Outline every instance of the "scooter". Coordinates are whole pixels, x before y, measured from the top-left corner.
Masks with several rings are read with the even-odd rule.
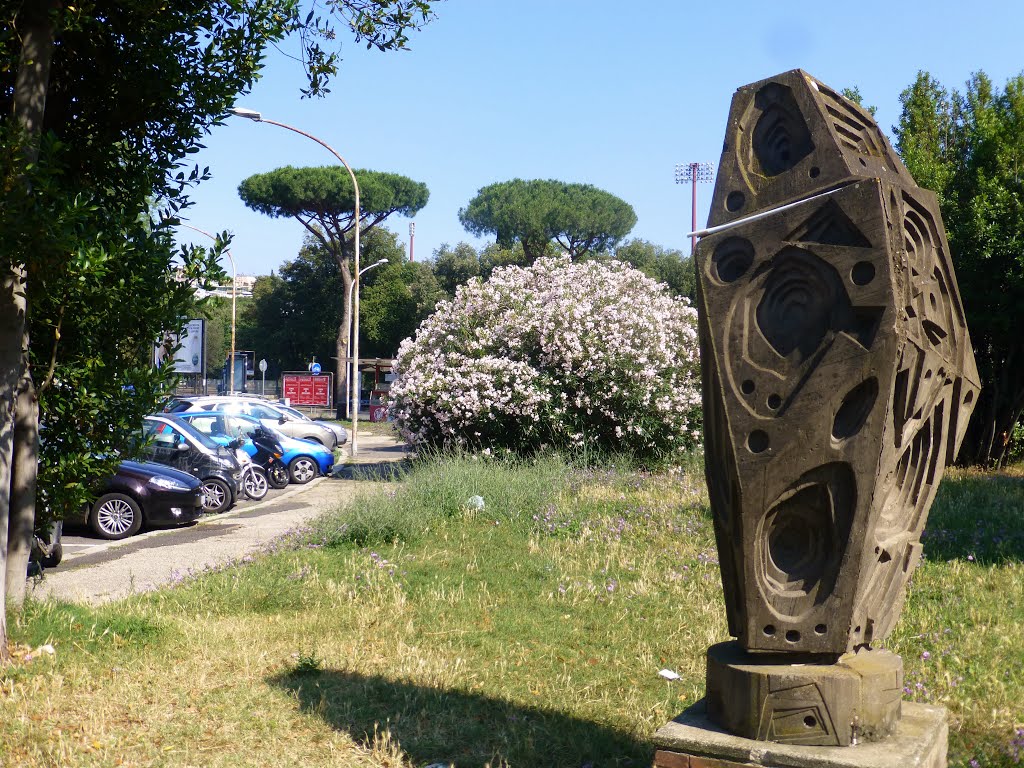
[[[236,458],[241,466],[240,490],[250,499],[258,501],[266,497],[270,487],[266,471],[255,463],[251,457],[241,447],[244,442],[241,437],[230,442],[230,447],[234,450]]]
[[[281,460],[284,454],[284,449],[277,437],[269,430],[261,426],[255,428],[248,434],[257,452],[252,457],[253,462],[263,468],[267,477],[270,486],[276,489],[284,489],[290,480],[288,470]]]

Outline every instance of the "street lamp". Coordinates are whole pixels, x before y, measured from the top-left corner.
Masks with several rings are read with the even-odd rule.
[[[675,169],[675,180],[676,184],[691,183],[692,187],[692,231],[697,231],[697,189],[696,185],[698,181],[708,182],[713,179],[713,164],[705,162],[703,163],[693,162],[686,164],[676,164]],[[696,245],[696,236],[691,236],[691,255],[693,255]]]
[[[352,433],[349,440],[350,457],[355,458],[357,454],[357,426],[359,402],[359,394],[354,388],[355,372],[358,366],[359,322],[359,299],[358,282],[360,273],[360,235],[361,225],[360,194],[356,176],[349,165],[336,150],[322,140],[293,126],[265,118],[260,112],[248,109],[235,107],[228,110],[233,115],[277,126],[301,135],[319,144],[329,151],[347,170],[354,188],[354,275],[350,293],[354,292],[354,299],[350,299],[353,322],[353,345],[349,354],[355,361],[349,383],[352,406]]]
[[[231,324],[230,361],[229,367],[230,371],[228,393],[232,394],[234,389],[235,369],[236,320],[237,277],[235,262],[229,248],[223,252],[228,256],[232,271],[232,291]],[[216,242],[217,238],[210,233],[191,225],[182,222],[181,226],[192,230],[212,239]],[[204,377],[204,392],[207,385]]]
[[[350,386],[356,388],[356,397],[352,399],[356,405],[356,412],[361,404],[359,397],[361,386],[361,376],[358,369],[358,358],[355,358],[350,361]],[[388,259],[384,258],[364,268],[357,273],[360,276],[371,270],[384,264],[388,263]],[[352,305],[353,299],[352,294],[357,282],[354,279],[349,288],[349,304]],[[353,433],[356,426],[355,418],[353,416]]]

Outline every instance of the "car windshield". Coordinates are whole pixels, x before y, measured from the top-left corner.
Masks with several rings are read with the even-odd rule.
[[[204,434],[187,422],[176,419],[171,423],[155,420],[151,421],[147,421],[147,428],[152,427],[157,434],[165,433],[169,429],[189,436],[202,446],[212,451],[216,452],[220,445],[211,439],[208,435]]]
[[[193,405],[190,401],[177,398],[172,398],[163,409],[163,412],[168,413],[176,413],[188,410]]]

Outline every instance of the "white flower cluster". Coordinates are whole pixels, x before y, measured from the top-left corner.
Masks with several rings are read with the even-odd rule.
[[[530,267],[497,268],[486,283],[476,279],[459,288],[453,301],[443,303],[399,349],[389,405],[403,436],[413,444],[473,449],[500,448],[521,451],[545,447],[597,447],[651,455],[692,448],[700,442],[700,393],[696,313],[685,299],[669,296],[661,285],[620,261],[574,263],[564,257],[540,259]]]

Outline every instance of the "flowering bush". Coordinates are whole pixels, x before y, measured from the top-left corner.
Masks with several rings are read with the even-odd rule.
[[[453,301],[443,303],[399,349],[389,405],[402,435],[413,445],[482,450],[506,449],[522,453],[544,447],[624,450],[645,458],[693,448],[700,442],[700,400],[696,314],[685,299],[670,297],[658,283],[619,261],[572,263],[565,257],[539,259],[532,266],[497,268],[486,283],[476,279],[459,288]]]

